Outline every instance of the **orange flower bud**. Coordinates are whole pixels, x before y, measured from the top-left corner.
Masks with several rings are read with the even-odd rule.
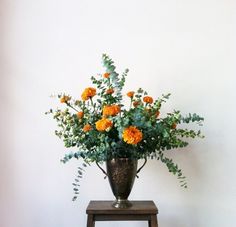
[[[83,118],[84,114],[81,110],[80,112],[77,113],[77,117],[80,119]]]
[[[135,92],[131,91],[127,93],[127,96],[131,98],[133,98]]]
[[[61,97],[60,100],[61,103],[65,103],[69,101],[71,98],[72,97],[66,96],[65,95]]]
[[[176,129],[177,125],[176,123],[173,123],[171,127],[172,129]]]
[[[152,104],[153,102],[153,98],[149,96],[145,96],[144,98],[143,96],[143,101],[147,103]]]
[[[135,101],[134,100],[133,105],[135,108],[142,103],[139,101]]]
[[[114,89],[112,88],[110,88],[106,90],[106,94],[113,94],[114,93]]]
[[[103,74],[104,79],[105,78],[109,78],[110,77],[110,73],[107,73],[107,72]]]
[[[92,128],[90,124],[86,124],[83,128],[83,131],[86,132],[90,131]]]
[[[160,111],[157,111],[156,114],[157,119],[160,115]]]

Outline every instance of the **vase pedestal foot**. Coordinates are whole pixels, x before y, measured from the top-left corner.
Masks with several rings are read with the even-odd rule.
[[[117,199],[112,205],[113,207],[118,208],[128,208],[132,206],[132,203],[126,199]]]

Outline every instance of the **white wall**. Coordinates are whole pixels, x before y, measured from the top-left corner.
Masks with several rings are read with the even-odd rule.
[[[88,168],[82,183],[81,192],[78,202],[72,203],[72,184],[77,164],[75,160],[63,166],[59,161],[66,150],[61,141],[52,134],[56,124],[43,113],[57,102],[49,98],[50,94],[64,91],[79,97],[84,87],[90,85],[90,76],[101,72],[100,62],[102,53],[108,53],[114,59],[119,70],[129,67],[130,72],[127,82],[127,90],[142,87],[149,91],[152,96],[157,97],[161,94],[171,92],[172,98],[165,109],[179,109],[185,112],[197,112],[205,117],[205,125],[203,129],[206,139],[193,141],[189,147],[183,150],[170,152],[170,156],[179,163],[188,179],[189,188],[185,190],[179,187],[177,179],[169,174],[165,167],[160,162],[150,161],[140,175],[140,179],[136,180],[130,199],[150,199],[156,202],[160,211],[159,222],[161,227],[234,227],[236,207],[235,160],[236,133],[235,102],[236,94],[235,90],[236,56],[235,42],[236,38],[235,19],[236,2],[232,0],[164,0],[133,1],[129,0],[110,1],[72,0],[2,0],[0,19],[1,39],[0,43],[1,55],[1,80],[0,87],[1,101],[0,122],[1,126],[0,163],[0,227],[82,227],[86,225],[85,209],[90,199],[113,199],[108,183],[95,166]],[[95,226],[126,226],[128,223],[114,222],[112,223],[99,223]],[[146,223],[129,222],[129,226],[145,227]]]

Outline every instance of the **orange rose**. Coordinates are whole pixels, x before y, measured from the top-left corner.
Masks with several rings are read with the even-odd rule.
[[[160,111],[157,111],[156,114],[157,119],[160,115]]]
[[[105,78],[109,78],[110,77],[110,73],[107,73],[107,72],[103,74],[104,79]]]
[[[143,100],[144,102],[152,104],[153,102],[153,98],[149,96],[145,96],[144,98],[143,96]]]
[[[103,109],[103,115],[106,116],[113,116],[117,115],[120,111],[120,106],[116,105],[106,105],[108,106],[104,106]]]
[[[84,114],[81,110],[80,112],[77,112],[77,116],[79,119],[83,118]]]
[[[86,132],[90,131],[92,128],[90,124],[86,124],[83,128],[83,131]]]
[[[129,126],[128,128],[124,129],[123,134],[122,136],[124,141],[129,144],[136,144],[140,142],[142,140],[143,136],[142,132],[136,127],[134,126]]]
[[[86,88],[83,92],[81,96],[82,100],[85,101],[89,99],[90,98],[91,98],[96,95],[96,89],[91,87],[87,87],[89,88]]]
[[[72,98],[68,96],[66,96],[65,95],[61,97],[60,100],[61,103],[66,103]]]
[[[114,89],[112,88],[110,88],[106,90],[106,94],[113,94],[114,93]]]
[[[99,131],[103,131],[107,130],[106,131],[110,129],[113,125],[112,121],[106,118],[101,118],[103,119],[99,120],[95,123],[96,125],[96,129]]]
[[[131,91],[127,93],[127,95],[129,98],[133,98],[135,92]]]

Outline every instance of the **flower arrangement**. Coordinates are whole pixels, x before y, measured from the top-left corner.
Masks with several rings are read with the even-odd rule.
[[[126,158],[145,159],[149,158],[159,160],[166,165],[169,171],[178,177],[183,187],[187,187],[185,179],[180,168],[169,158],[165,154],[167,150],[186,147],[189,143],[183,139],[188,138],[203,137],[200,130],[198,131],[187,129],[180,127],[181,124],[196,123],[200,125],[204,119],[195,113],[184,116],[178,111],[174,110],[173,112],[164,115],[161,111],[161,106],[169,99],[170,94],[164,95],[154,100],[147,92],[140,88],[136,91],[128,91],[124,94],[123,89],[128,71],[128,68],[120,76],[115,70],[116,68],[111,58],[104,54],[102,60],[105,69],[104,73],[91,78],[93,86],[85,89],[82,93],[80,99],[74,99],[70,96],[66,94],[61,94],[57,96],[65,107],[64,109],[51,110],[47,113],[53,114],[53,118],[58,122],[58,129],[54,132],[59,138],[63,140],[65,147],[69,148],[73,147],[77,148],[75,152],[66,153],[62,161],[64,164],[72,158],[84,159],[84,166],[93,162],[100,163],[113,158]],[[73,199],[77,198],[79,182],[84,168],[78,167],[78,176],[75,180],[74,186],[75,196]],[[128,108],[123,103],[124,98],[129,100],[130,104]]]

